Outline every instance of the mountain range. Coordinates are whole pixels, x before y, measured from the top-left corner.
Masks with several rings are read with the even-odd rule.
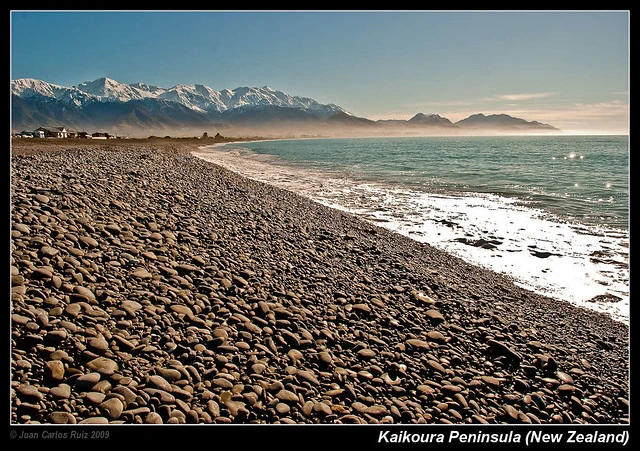
[[[202,84],[180,84],[168,89],[143,83],[127,84],[108,78],[102,78],[67,87],[29,78],[11,80],[12,103],[11,108],[12,127],[13,131],[32,130],[40,126],[59,126],[88,131],[108,131],[115,134],[146,136],[153,134],[190,136],[219,131],[229,134],[296,135],[313,133],[346,136],[350,135],[492,133],[554,132],[559,130],[553,126],[534,121],[529,121],[504,114],[493,115],[475,114],[455,123],[437,114],[418,113],[409,120],[374,120],[355,116],[336,104],[322,104],[311,98],[291,95],[268,87],[242,87],[217,91]]]

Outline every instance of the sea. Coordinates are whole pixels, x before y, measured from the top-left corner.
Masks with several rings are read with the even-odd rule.
[[[201,147],[196,155],[247,177],[289,190],[336,209],[351,213],[375,224],[446,251],[469,262],[508,276],[518,285],[556,299],[567,301],[577,306],[602,312],[621,322],[629,324],[629,136],[580,135],[533,136],[322,138],[240,142]]]

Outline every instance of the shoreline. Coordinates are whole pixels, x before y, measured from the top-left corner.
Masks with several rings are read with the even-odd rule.
[[[14,141],[12,152],[12,422],[97,422],[296,423],[585,423],[628,424],[629,328],[611,318],[521,289],[505,277],[467,263],[444,252],[284,190],[247,179],[189,154],[202,143],[56,143],[55,147],[34,143],[24,146]]]
[[[219,165],[242,176],[278,187],[355,216],[409,237],[419,242],[425,242],[476,265],[505,275],[524,288],[584,308],[609,314],[616,321],[629,325],[629,303],[628,274],[624,282],[617,273],[612,273],[609,280],[602,275],[613,269],[608,267],[598,273],[592,265],[594,258],[581,260],[568,256],[569,249],[548,246],[537,253],[529,248],[522,252],[523,241],[535,242],[539,239],[571,241],[581,249],[597,245],[598,238],[583,238],[583,227],[593,227],[594,236],[625,233],[628,244],[628,231],[594,224],[580,225],[564,221],[552,212],[544,215],[551,223],[538,223],[537,211],[526,208],[518,196],[489,190],[485,192],[473,193],[425,191],[412,191],[411,187],[396,188],[385,186],[381,181],[355,179],[348,185],[337,179],[332,189],[324,188],[325,184],[332,184],[339,176],[323,174],[316,169],[299,170],[276,157],[272,160],[254,159],[260,152],[247,158],[204,146],[191,153],[195,156]],[[497,214],[505,210],[512,212],[519,227],[548,228],[554,238],[529,233],[527,238],[521,238],[504,230],[493,231],[501,238],[490,237],[478,224],[490,214]],[[393,200],[408,195],[415,201],[411,205],[418,209],[417,204],[449,214],[430,215],[425,213],[418,218],[426,225],[417,228],[414,221],[397,220],[398,213],[412,215],[409,207]],[[469,203],[476,205],[478,197],[482,200],[487,211],[476,208],[470,212],[465,200],[459,200],[456,211],[474,217],[476,221],[459,221],[450,218],[455,215],[451,207],[432,199],[472,199]],[[494,246],[493,238],[503,241],[511,241],[516,250],[505,251]],[[381,194],[391,206],[381,210],[372,198],[379,198]],[[564,275],[567,280],[574,278],[575,282],[563,284],[562,277],[544,276],[547,272]],[[551,254],[564,258],[550,266],[546,258]],[[497,255],[477,248],[487,240],[486,248],[496,249]],[[585,273],[585,283],[579,285],[577,277]],[[451,228],[465,231],[465,235],[452,233]],[[514,200],[506,205],[500,203],[503,199]],[[496,226],[493,222],[483,226],[489,229]],[[581,231],[576,235],[566,235],[577,229]],[[346,189],[349,194],[341,194]],[[606,298],[607,302],[597,302]],[[462,244],[450,244],[454,241]]]

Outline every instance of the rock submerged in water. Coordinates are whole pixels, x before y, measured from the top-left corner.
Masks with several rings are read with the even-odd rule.
[[[152,148],[124,142],[112,144],[59,145],[24,144],[12,152],[11,331],[11,422],[17,423],[88,424],[125,423],[165,424],[210,423],[459,423],[534,423],[615,424],[628,422],[628,328],[597,313],[576,309],[519,288],[501,276],[467,264],[433,248],[372,225],[276,188],[248,180],[189,155],[191,148],[168,144]],[[46,188],[47,199],[35,199],[36,188]]]
[[[623,299],[619,297],[609,293],[605,293],[605,294],[594,296],[594,297],[587,300],[586,302],[595,303],[614,303],[618,302],[622,300]]]

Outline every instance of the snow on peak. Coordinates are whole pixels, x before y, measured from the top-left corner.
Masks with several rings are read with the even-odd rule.
[[[213,111],[222,112],[238,108],[249,108],[269,106],[288,107],[312,111],[327,116],[336,112],[348,112],[334,104],[323,105],[311,98],[290,95],[267,86],[259,87],[241,87],[219,91],[202,84],[179,84],[167,89],[143,83],[126,84],[107,77],[102,77],[92,81],[87,81],[71,87],[65,87],[30,78],[12,80],[11,85],[12,93],[18,96],[27,97],[37,95],[54,98],[79,105],[89,101],[111,102],[115,101],[122,102],[151,98],[177,102],[191,109],[202,112]]]
[[[220,93],[206,86],[197,84],[179,84],[169,89],[156,97],[180,103],[189,108],[198,111],[205,112],[210,110],[223,111],[226,109],[224,103],[220,98]]]
[[[414,118],[435,118],[440,117],[438,114],[434,113],[428,113],[420,112],[415,115]]]
[[[130,84],[129,86],[140,91],[142,93],[147,93],[151,97],[155,97],[166,91],[166,89],[158,87],[159,86],[150,85],[146,83],[138,82],[139,83]]]
[[[12,92],[16,95],[27,97],[38,94],[47,97],[56,97],[56,93],[64,90],[69,89],[60,85],[54,84],[31,78],[24,78],[22,79],[12,80],[11,83]]]
[[[125,102],[131,100],[135,100],[153,96],[152,93],[134,85],[128,85],[106,77],[103,77],[93,81],[87,81],[74,87],[88,94],[98,97],[100,101],[116,101]]]
[[[71,88],[66,87],[31,78],[24,78],[11,81],[11,88],[14,95],[24,98],[29,98],[42,97],[55,99],[64,101],[68,103],[72,103],[79,106],[91,100],[91,96],[73,87]]]

